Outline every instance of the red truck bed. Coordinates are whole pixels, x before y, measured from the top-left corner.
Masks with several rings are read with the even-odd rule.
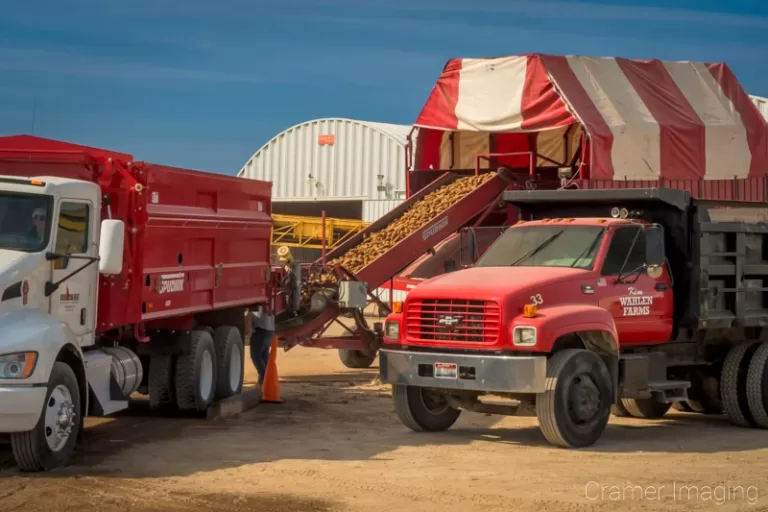
[[[100,276],[97,328],[99,332],[144,321],[147,327],[187,327],[194,314],[223,308],[268,302],[271,216],[271,183],[133,161],[132,156],[32,137],[0,137],[0,174],[22,176],[56,176],[98,182],[107,201],[102,202],[101,219],[112,217],[125,221],[126,226],[125,261],[122,276]]]

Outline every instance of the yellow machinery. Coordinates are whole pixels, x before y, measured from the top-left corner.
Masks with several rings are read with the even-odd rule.
[[[297,247],[317,249],[322,249],[322,218],[273,214],[272,245],[282,245],[290,247]],[[326,249],[329,250],[342,243],[367,227],[369,224],[359,220],[347,219],[325,218],[325,237]]]

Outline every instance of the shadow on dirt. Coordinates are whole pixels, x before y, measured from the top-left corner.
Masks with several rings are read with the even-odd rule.
[[[309,384],[285,382],[282,388],[283,404],[263,404],[233,419],[213,421],[194,419],[170,419],[135,411],[132,417],[90,420],[85,440],[69,468],[52,473],[48,477],[96,476],[129,478],[172,477],[284,460],[359,461],[371,460],[386,461],[391,451],[429,445],[443,447],[448,455],[452,447],[491,443],[503,450],[509,446],[536,447],[545,456],[553,450],[538,429],[535,418],[505,418],[465,413],[451,430],[441,433],[414,433],[402,426],[395,413],[388,389],[380,386],[321,381]],[[723,417],[674,412],[663,420],[645,421],[612,417],[608,429],[597,445],[580,451],[593,454],[642,452],[701,453],[733,452],[763,449],[768,445],[768,431],[735,428]],[[13,468],[9,450],[0,445],[0,479],[19,473]],[[305,377],[296,377],[298,381],[309,382]]]

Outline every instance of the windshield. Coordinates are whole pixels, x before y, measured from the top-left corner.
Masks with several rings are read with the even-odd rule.
[[[593,226],[554,225],[525,226],[510,228],[491,246],[475,265],[478,267],[525,266],[568,267],[586,269],[592,269],[605,229]]]
[[[50,200],[48,196],[24,194],[0,193],[0,249],[6,249],[33,252],[41,251],[47,244],[47,238],[49,222]]]

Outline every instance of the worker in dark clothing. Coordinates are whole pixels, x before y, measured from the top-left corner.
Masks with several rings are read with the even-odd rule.
[[[288,308],[294,315],[298,315],[301,305],[301,267],[299,263],[295,261],[288,247],[282,245],[278,250],[279,261],[282,263],[286,272],[281,284],[283,293],[286,295],[286,304]]]
[[[271,344],[275,334],[275,320],[269,305],[261,306],[255,311],[251,313],[252,329],[250,340],[250,355],[253,363],[257,370],[259,376],[258,381],[260,385],[263,384],[269,360]]]

